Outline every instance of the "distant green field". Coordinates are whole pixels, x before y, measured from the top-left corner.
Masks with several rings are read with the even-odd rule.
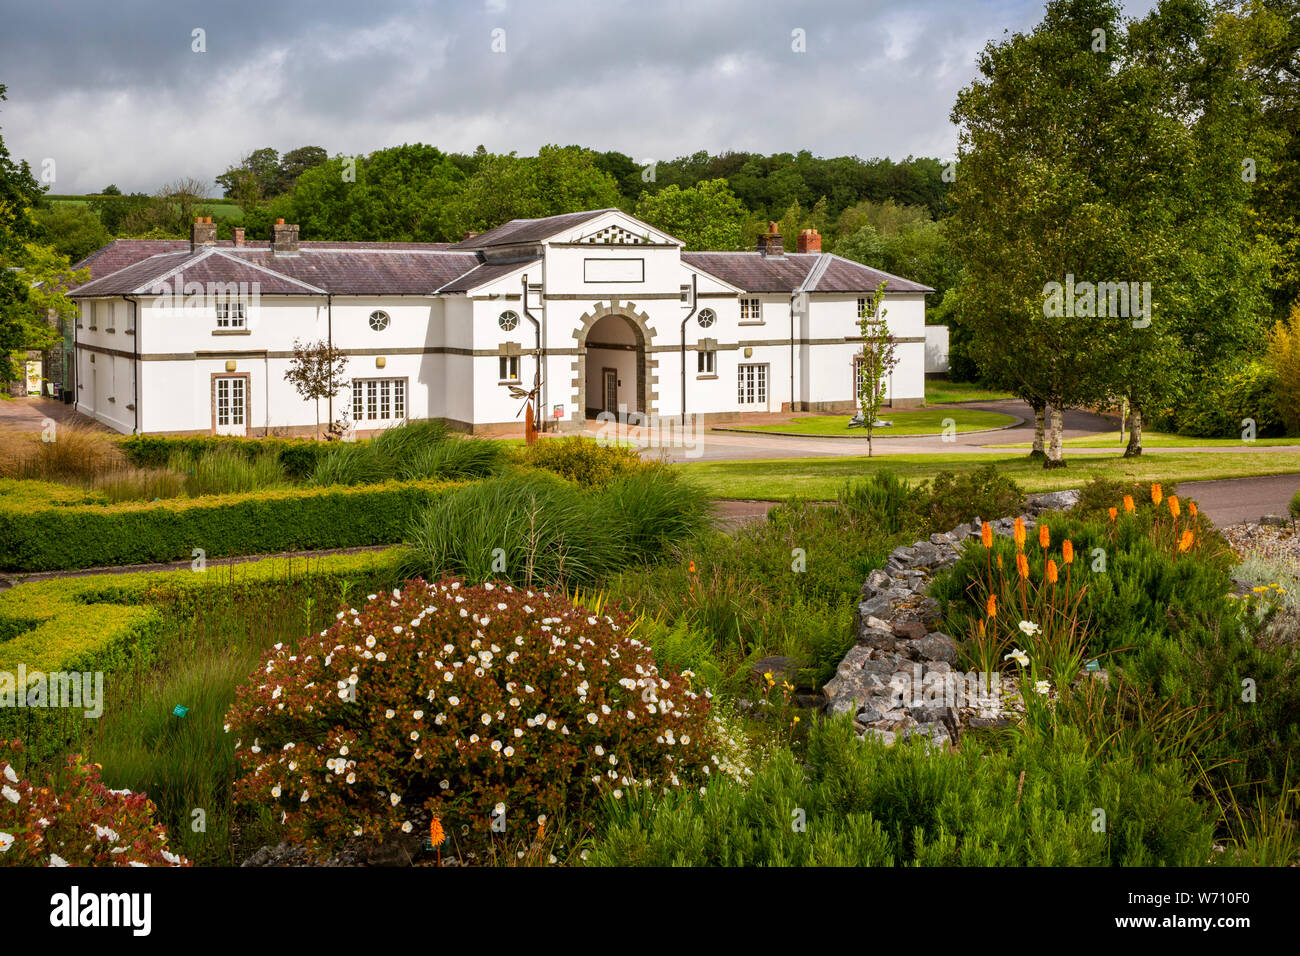
[[[222,198],[215,199],[204,199],[200,205],[201,212],[205,215],[211,214],[215,220],[241,220],[245,213],[236,201]],[[95,195],[55,195],[47,194],[44,198],[53,204],[86,206],[92,198],[101,198]]]

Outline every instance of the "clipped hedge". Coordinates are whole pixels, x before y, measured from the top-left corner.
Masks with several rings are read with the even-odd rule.
[[[141,468],[165,468],[173,454],[188,453],[196,457],[206,452],[225,449],[238,451],[251,459],[263,454],[274,453],[287,476],[296,481],[304,480],[314,472],[320,460],[327,456],[336,443],[308,439],[262,438],[248,438],[233,436],[190,436],[136,435],[121,439],[118,443],[131,464]]]
[[[208,558],[395,543],[401,540],[413,515],[457,484],[432,481],[391,482],[357,487],[291,488],[227,495],[114,504],[62,504],[40,499],[31,486],[0,495],[0,570],[27,572],[187,560],[200,548]]]
[[[267,588],[289,586],[312,577],[351,581],[366,589],[384,586],[397,578],[397,548],[379,552],[311,558],[273,558],[214,568],[200,574],[191,570],[77,577],[22,584],[0,593],[0,673],[16,678],[21,666],[29,677],[36,672],[114,672],[149,664],[178,615],[190,615],[215,588],[247,593],[250,599]],[[0,739],[20,738],[37,758],[63,749],[88,729],[82,709],[0,707]]]

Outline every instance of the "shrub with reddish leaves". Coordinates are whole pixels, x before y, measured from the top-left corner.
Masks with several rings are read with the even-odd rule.
[[[627,634],[629,618],[593,614],[561,597],[491,583],[470,587],[450,578],[431,585],[421,580],[342,612],[332,628],[301,642],[296,654],[281,645],[268,651],[252,682],[239,689],[226,726],[236,737],[236,800],[275,807],[289,837],[322,849],[340,846],[350,837],[409,832],[429,815],[486,834],[494,816],[504,811],[505,832],[522,836],[542,816],[577,813],[606,793],[622,799],[634,787],[661,789],[700,784],[709,774],[708,704],[682,676],[660,673],[647,646]]]
[[[69,756],[67,781],[57,785],[52,778],[44,787],[34,787],[18,773],[23,751],[20,742],[0,741],[0,865],[57,866],[189,866],[184,858],[168,851],[166,829],[154,823],[154,806],[144,794],[110,790],[100,780],[99,768],[77,755]]]

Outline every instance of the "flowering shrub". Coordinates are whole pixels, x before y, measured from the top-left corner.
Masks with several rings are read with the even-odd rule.
[[[107,866],[189,865],[186,859],[168,850],[166,829],[153,823],[154,806],[144,795],[107,789],[100,780],[99,768],[77,755],[68,759],[68,781],[57,785],[52,778],[45,787],[33,787],[16,769],[24,748],[16,741],[0,741],[0,865]]]
[[[659,673],[648,647],[628,635],[626,616],[595,615],[558,596],[489,583],[470,587],[453,578],[430,584],[418,579],[391,593],[372,597],[362,609],[347,608],[331,628],[303,641],[296,653],[279,644],[265,654],[258,674],[238,692],[226,726],[236,739],[236,800],[275,807],[289,837],[326,849],[352,837],[411,833],[428,814],[483,833],[491,827],[533,826],[538,817],[576,811],[605,793],[621,800],[633,788],[667,789],[701,782],[710,771],[706,741],[709,707],[682,676]]]

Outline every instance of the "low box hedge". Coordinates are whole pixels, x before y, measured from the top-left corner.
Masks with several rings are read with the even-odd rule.
[[[0,486],[0,570],[27,572],[188,560],[200,548],[207,558],[395,543],[401,541],[412,515],[458,483],[421,480],[368,485],[277,489],[239,494],[116,504],[63,503],[64,499],[39,496],[36,482],[7,482]]]
[[[314,577],[345,580],[367,589],[385,586],[398,577],[398,548],[377,552],[309,558],[272,558],[233,565],[211,567],[203,574],[190,570],[76,577],[22,584],[0,593],[0,672],[15,680],[21,666],[29,677],[36,672],[104,672],[108,681],[115,672],[150,664],[178,615],[188,615],[215,588],[246,593],[251,601],[268,588],[287,587]],[[83,709],[0,707],[0,739],[21,738],[37,760],[67,747],[89,728]]]
[[[250,458],[274,452],[288,477],[294,480],[304,480],[314,472],[318,461],[335,447],[335,443],[309,439],[267,438],[249,438],[233,436],[189,436],[137,435],[120,439],[118,443],[131,464],[141,468],[165,468],[173,454],[185,452],[197,456],[205,452],[227,449],[237,450]]]

